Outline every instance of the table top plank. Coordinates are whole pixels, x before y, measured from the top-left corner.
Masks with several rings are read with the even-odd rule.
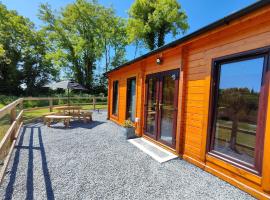
[[[47,115],[49,116],[45,116],[45,118],[56,119],[71,119],[72,117],[73,116],[68,116],[54,115]]]

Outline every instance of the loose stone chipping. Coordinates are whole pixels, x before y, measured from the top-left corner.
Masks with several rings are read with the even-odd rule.
[[[0,188],[0,194],[3,199],[61,199],[65,200],[70,199],[170,199],[252,199],[252,197],[238,189],[212,175],[182,160],[177,159],[161,164],[154,160],[131,144],[126,141],[123,129],[117,125],[111,122],[106,120],[106,112],[99,113],[95,112],[93,116],[94,122],[90,124],[85,124],[77,122],[71,122],[71,129],[63,129],[61,123],[53,125],[49,128],[40,123],[25,125],[13,154],[3,184]]]

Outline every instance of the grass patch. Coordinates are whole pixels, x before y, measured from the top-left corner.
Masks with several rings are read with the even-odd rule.
[[[92,110],[93,108],[93,106],[91,105],[86,105],[82,106],[83,109],[88,110]],[[107,109],[107,105],[96,105],[96,109]]]
[[[49,108],[40,108],[42,109],[38,109],[29,111],[25,111],[24,114],[24,120],[26,123],[34,120],[39,118],[43,115],[47,113],[49,113]],[[82,108],[86,110],[92,110],[93,108],[93,106],[91,105],[83,105]],[[96,109],[107,109],[107,105],[96,105]]]
[[[24,116],[23,114],[24,122],[26,122],[26,123],[41,117],[43,115],[47,113],[49,113],[49,109],[47,108],[44,108],[35,110],[28,111],[24,111]]]
[[[0,142],[4,136],[9,128],[10,128],[11,124],[10,123],[10,117],[11,116],[8,115],[4,116],[4,117],[0,119]]]

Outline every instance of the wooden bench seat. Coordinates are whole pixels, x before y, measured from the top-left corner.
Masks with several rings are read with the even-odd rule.
[[[87,110],[81,110],[80,116],[83,117],[84,123],[91,122],[92,120],[92,112],[91,112]]]
[[[73,116],[58,115],[49,115],[45,116],[45,122],[49,128],[51,123],[51,122],[55,120],[60,121],[62,120],[65,126],[65,128],[68,128],[69,126],[70,121],[72,117]]]

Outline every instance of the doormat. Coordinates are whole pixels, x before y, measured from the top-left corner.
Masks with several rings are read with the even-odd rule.
[[[128,140],[130,143],[134,145],[141,150],[147,154],[160,163],[163,163],[176,158],[179,157],[174,154],[166,150],[151,142],[143,138],[135,138],[137,139],[132,139]]]

